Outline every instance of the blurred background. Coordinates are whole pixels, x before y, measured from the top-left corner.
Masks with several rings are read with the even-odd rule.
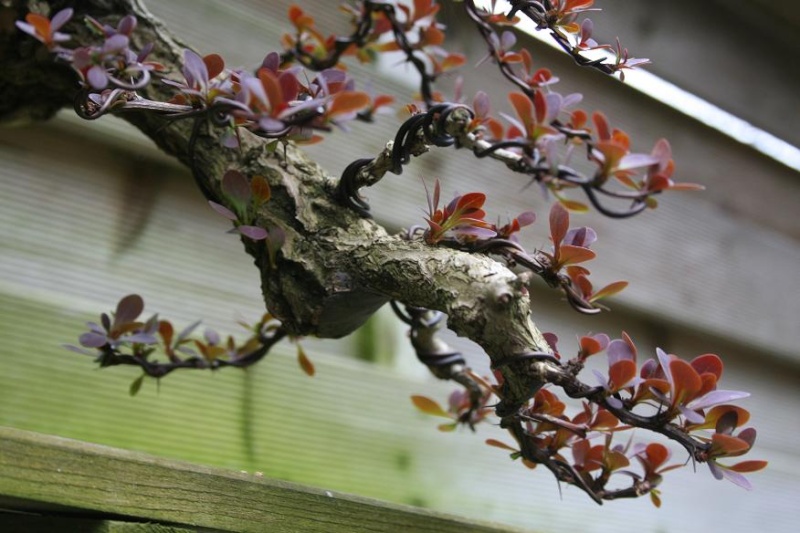
[[[598,285],[625,278],[632,285],[610,303],[613,310],[598,317],[582,317],[544,287],[533,293],[537,326],[558,335],[562,354],[575,353],[577,335],[601,331],[617,338],[624,329],[636,340],[641,359],[653,356],[656,345],[688,359],[708,351],[722,355],[726,366],[722,388],[752,392],[744,403],[760,436],[751,457],[771,462],[767,471],[751,475],[754,492],[712,479],[703,464],[668,474],[662,486],[664,506],[656,510],[646,498],[597,506],[580,491],[558,487],[549,472],[527,470],[483,442],[487,438],[509,439],[491,427],[442,434],[435,429],[439,421],[416,412],[408,397],[422,393],[443,403],[455,386],[435,380],[414,358],[403,326],[384,308],[358,333],[341,341],[304,340],[303,347],[318,369],[313,379],[300,372],[292,344],[285,344],[249,371],[179,372],[158,383],[148,379],[137,396],[128,396],[128,385],[140,375],[133,367],[97,370],[90,359],[64,350],[63,343],[76,343],[85,322],[113,309],[120,296],[135,292],[145,297],[147,315],[157,312],[180,328],[202,317],[204,326],[244,336],[237,320],[256,321],[263,311],[258,274],[224,220],[209,209],[187,172],[123,122],[109,117],[88,125],[66,111],[50,122],[0,131],[0,424],[268,476],[545,532],[691,531],[793,531],[800,518],[800,454],[793,440],[800,430],[800,322],[800,221],[799,80],[800,4],[787,0],[650,1],[598,0],[604,11],[591,14],[598,42],[612,42],[617,34],[633,56],[652,59],[646,75],[629,74],[625,83],[573,65],[564,55],[539,39],[519,36],[538,66],[551,68],[560,79],[559,93],[582,92],[584,110],[603,109],[612,125],[630,133],[636,151],[648,152],[660,136],[671,140],[679,181],[703,183],[706,193],[675,193],[659,198],[660,208],[623,222],[590,214],[573,216],[573,224],[593,226],[599,234],[598,259],[590,267]],[[401,176],[388,176],[366,194],[378,219],[392,229],[423,223],[425,195],[421,180],[441,179],[444,197],[479,189],[489,196],[487,212],[506,218],[532,208],[541,219],[521,235],[527,246],[546,246],[548,203],[539,190],[498,166],[452,150],[436,150],[412,162]],[[219,52],[230,66],[255,66],[289,28],[286,0],[176,0],[144,2],[170,29],[201,53]],[[496,109],[504,110],[509,89],[490,63],[473,67],[485,52],[456,3],[443,2],[449,49],[470,55],[463,73],[468,103],[478,88],[488,92]],[[354,159],[377,155],[403,118],[389,113],[372,125],[354,124],[350,133],[337,132],[307,150],[335,177]],[[351,73],[377,93],[396,94],[398,110],[415,90],[413,71],[388,58],[375,68],[350,64]],[[298,0],[327,32],[348,30],[338,2]],[[478,371],[488,372],[487,357],[467,341],[452,339]],[[441,89],[448,95],[453,80],[445,80]],[[686,461],[678,449],[672,462]]]

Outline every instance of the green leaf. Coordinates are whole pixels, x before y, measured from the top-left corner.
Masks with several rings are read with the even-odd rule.
[[[140,390],[144,380],[146,374],[142,374],[136,379],[132,382],[129,388],[129,393],[132,397],[137,395]]]

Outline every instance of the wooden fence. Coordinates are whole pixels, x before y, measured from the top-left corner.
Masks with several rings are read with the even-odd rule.
[[[501,528],[476,523],[416,508],[396,505],[264,478],[255,473],[241,473],[152,457],[144,454],[9,428],[0,428],[0,531],[68,531],[130,533],[170,533],[194,531],[347,532],[413,532],[452,533],[510,531],[507,527]]]

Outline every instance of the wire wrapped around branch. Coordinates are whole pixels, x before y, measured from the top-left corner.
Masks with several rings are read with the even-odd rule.
[[[482,138],[479,133],[470,129],[471,122],[475,115],[473,110],[462,104],[443,103],[435,105],[427,112],[414,115],[405,121],[398,130],[394,140],[388,143],[383,151],[374,159],[359,159],[347,166],[340,179],[335,194],[340,203],[350,206],[366,217],[370,216],[369,205],[357,194],[360,188],[376,184],[388,172],[399,175],[403,173],[403,166],[409,163],[412,157],[428,152],[431,146],[467,148],[478,158],[489,158],[502,162],[511,170],[528,176],[537,183],[555,183],[583,190],[588,200],[601,214],[613,218],[626,218],[636,215],[647,208],[646,198],[656,192],[619,192],[606,189],[604,184],[565,165],[552,166],[543,160],[540,164],[532,164],[531,159],[518,152],[530,147],[527,143],[515,140],[490,142]],[[600,199],[601,195],[610,198],[628,200],[632,203],[627,209],[615,210],[604,204]]]

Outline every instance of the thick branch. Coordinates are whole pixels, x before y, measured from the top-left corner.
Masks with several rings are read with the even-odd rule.
[[[335,337],[347,335],[390,299],[447,313],[450,328],[480,344],[506,375],[505,401],[513,406],[527,400],[543,381],[528,372],[528,363],[511,361],[516,355],[550,350],[530,319],[530,302],[523,285],[510,270],[486,256],[433,247],[388,236],[382,227],[333,201],[333,179],[292,145],[275,151],[266,150],[267,141],[243,132],[241,151],[221,147],[212,125],[201,124],[193,141],[193,120],[168,122],[156,113],[131,112],[122,114],[164,150],[195,170],[196,178],[206,193],[218,197],[221,177],[228,168],[237,168],[248,176],[261,175],[267,179],[273,191],[272,198],[261,210],[255,223],[265,228],[280,227],[287,237],[279,253],[276,268],[271,267],[265,243],[242,239],[262,274],[262,288],[267,306],[291,333]],[[178,42],[135,0],[93,1],[73,2],[77,15],[65,29],[79,41],[90,38],[80,21],[85,13],[111,24],[129,12],[138,16],[137,45],[155,41],[155,59],[165,65],[173,75],[179,71],[182,51]],[[53,93],[46,104],[71,102],[78,86],[76,78],[40,58],[38,49],[15,35],[19,47],[9,66],[28,73],[27,80],[35,79],[42,85],[58,70],[60,82],[47,88]],[[16,77],[3,75],[3,93],[13,95],[22,106],[35,109],[44,102]],[[163,102],[171,96],[169,88],[155,81],[139,93],[146,98]],[[71,2],[52,3],[54,12]]]

